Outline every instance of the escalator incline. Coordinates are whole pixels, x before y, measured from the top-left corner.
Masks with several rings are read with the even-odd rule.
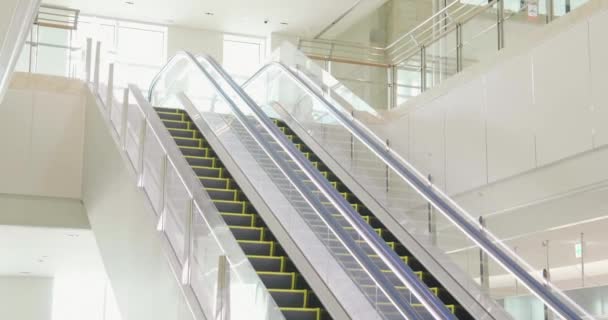
[[[361,216],[365,222],[372,226],[383,240],[401,257],[403,262],[408,265],[439,299],[455,314],[458,319],[468,320],[473,318],[456,300],[415,258],[374,215],[345,185],[297,135],[285,122],[274,119],[273,121],[286,136],[322,174],[332,185],[351,205]],[[409,296],[406,288],[398,288],[403,292],[405,299]]]
[[[154,108],[161,119],[212,200],[257,273],[287,320],[331,320],[330,316],[314,293],[298,271],[248,199],[237,184],[185,111],[178,109]]]

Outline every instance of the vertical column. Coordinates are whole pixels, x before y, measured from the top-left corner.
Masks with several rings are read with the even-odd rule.
[[[111,123],[111,116],[113,101],[114,71],[114,64],[110,62],[108,72],[108,83],[106,95],[106,105],[108,114],[108,118],[109,118]]]
[[[489,292],[490,287],[489,266],[489,258],[487,254],[480,248],[480,276],[482,289],[486,292]],[[483,216],[479,216],[480,232],[485,233],[486,226],[486,222]]]
[[[397,66],[392,65],[387,68],[388,88],[388,109],[390,110],[396,108],[398,104],[397,98],[398,82]]]
[[[427,203],[427,215],[428,231],[430,236],[431,242],[433,245],[437,245],[437,238],[436,219],[433,207],[431,203]],[[427,178],[430,187],[432,187],[432,176],[430,173]]]
[[[456,27],[456,59],[456,68],[457,72],[461,72],[463,68],[463,39],[462,24],[458,23]]]
[[[125,88],[123,92],[123,105],[121,118],[120,129],[121,146],[123,150],[126,150],[126,146],[127,122],[128,115],[129,99],[129,89]]]
[[[100,70],[101,49],[101,42],[97,41],[96,45],[94,71],[94,84],[95,92],[98,93],[99,86]]]
[[[421,93],[426,91],[427,87],[427,68],[426,51],[426,47],[423,45],[420,50],[420,56],[421,54],[420,61],[420,91]]]
[[[193,222],[194,200],[191,196],[186,206],[186,226],[184,234],[184,262],[182,272],[182,285],[190,285],[191,281],[192,260],[193,234]]]
[[[585,259],[586,251],[584,239],[584,233],[581,233],[580,236],[581,256],[581,285],[584,289],[585,285]]]
[[[554,19],[554,0],[546,0],[546,22],[549,23],[553,21]]]
[[[91,76],[92,56],[92,40],[91,38],[87,38],[86,43],[85,72],[85,82],[90,82],[91,80]]]
[[[498,0],[497,3],[497,32],[498,50],[502,50],[504,47],[504,0]]]
[[[218,277],[217,282],[216,303],[215,320],[226,320],[230,319],[230,265],[228,260],[226,256],[223,255],[218,257]]]

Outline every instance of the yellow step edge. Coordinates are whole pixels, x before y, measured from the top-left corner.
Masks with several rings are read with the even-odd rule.
[[[241,217],[244,216],[250,218],[250,227],[255,227],[255,215],[251,214],[232,213],[219,213],[223,216],[237,216]]]
[[[287,275],[291,276],[292,280],[291,289],[295,288],[297,279],[297,273],[293,272],[279,272],[261,271],[257,271],[255,272],[259,275]]]
[[[210,157],[192,156],[186,155],[183,157],[193,159],[201,159],[210,160],[212,161],[212,165],[215,167],[217,161],[215,157]]]
[[[210,188],[203,188],[207,191],[215,191],[228,192],[232,192],[234,195],[233,200],[236,201],[237,201],[238,195],[238,190],[234,189],[228,189]],[[214,168],[212,169],[216,169],[218,168]]]
[[[265,229],[261,227],[253,227],[235,226],[229,226],[229,229],[233,229],[252,230],[259,230],[260,232],[260,236],[259,241],[264,241]]]
[[[309,290],[305,289],[268,289],[269,292],[276,292],[295,293],[299,293],[303,294],[303,304],[302,308],[306,308],[306,307],[308,304],[308,300]]]
[[[215,203],[236,203],[241,205],[242,207],[241,215],[242,214],[246,214],[246,208],[248,203],[249,205],[249,202],[243,201],[239,201],[221,200],[211,200]]]
[[[274,260],[280,260],[280,271],[278,272],[284,272],[285,268],[286,258],[285,256],[267,256],[251,255],[247,255],[247,258],[269,259]]]
[[[258,244],[260,243],[265,244],[269,244],[270,246],[270,256],[275,256],[275,242],[273,241],[262,241],[244,240],[237,240],[238,243],[249,243]]]

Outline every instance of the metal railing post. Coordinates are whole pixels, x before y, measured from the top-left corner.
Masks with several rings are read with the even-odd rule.
[[[545,304],[544,307],[544,319],[547,320],[553,320],[553,313],[549,307]],[[550,283],[550,271],[546,268],[542,270],[542,275],[544,280],[547,284]],[[548,285],[547,287],[549,289],[550,289]]]
[[[420,58],[420,90],[421,92],[425,92],[427,88],[427,68],[426,51],[426,47],[423,45],[420,50],[421,57]]]
[[[159,218],[157,226],[157,231],[164,231],[166,224],[166,217],[165,202],[167,190],[166,184],[167,182],[167,169],[169,160],[168,158],[168,154],[165,152],[161,161],[161,169],[160,180],[159,184],[161,189],[160,193],[159,206]]]
[[[390,169],[388,165],[385,165],[385,181],[386,191],[387,195],[390,190]],[[386,151],[389,152],[390,150],[390,140],[388,139],[386,139]]]
[[[392,65],[387,68],[388,91],[387,96],[387,105],[389,110],[396,108],[397,104],[397,92],[398,88],[397,79],[397,67],[394,65]]]
[[[110,62],[108,70],[108,83],[106,95],[106,103],[108,115],[108,117],[111,122],[111,115],[113,102],[114,78],[114,64]]]
[[[85,82],[89,83],[90,81],[91,83],[91,73],[92,53],[92,41],[91,37],[86,39],[85,68]]]
[[[430,238],[432,244],[435,245],[437,244],[437,237],[436,218],[434,210],[432,204],[429,202],[427,205],[427,212],[428,218],[427,216],[428,222],[428,230]],[[429,183],[429,187],[432,187],[433,183],[431,174],[429,174],[427,178]]]
[[[98,93],[99,87],[100,69],[101,49],[101,42],[97,40],[96,47],[95,59],[94,70],[94,84],[95,92]]]
[[[459,23],[456,26],[456,58],[456,68],[457,72],[461,72],[463,68],[463,38],[462,25],[463,24]]]
[[[554,0],[546,0],[546,23],[549,23],[553,21],[554,19]]]
[[[144,150],[147,127],[147,115],[144,115],[142,119],[139,135],[138,164],[138,175],[139,179],[138,186],[143,188],[144,172]]]
[[[218,256],[218,274],[216,296],[215,316],[215,320],[226,320],[230,319],[230,267],[228,259],[225,255]]]
[[[193,237],[192,238],[193,223],[194,199],[191,197],[188,201],[186,209],[186,225],[184,237],[184,262],[182,272],[182,285],[189,285],[191,282],[192,259],[192,255]]]
[[[581,256],[581,285],[584,289],[585,285],[585,259],[586,251],[584,239],[584,233],[581,233],[580,236]]]
[[[121,114],[120,133],[120,138],[121,146],[123,150],[126,150],[126,141],[127,127],[129,100],[129,89],[125,88],[123,92],[123,106]]]
[[[489,262],[489,258],[487,254],[486,254],[484,250],[480,249],[480,271],[481,287],[485,292],[489,292],[490,287]],[[486,226],[486,222],[483,216],[479,216],[480,232],[485,233]]]
[[[504,47],[504,0],[497,0],[497,32],[498,50],[502,50]]]

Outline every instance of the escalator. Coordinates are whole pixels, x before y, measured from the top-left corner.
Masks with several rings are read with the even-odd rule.
[[[456,316],[459,319],[474,319],[456,300],[416,259],[391,233],[357,197],[340,180],[288,126],[285,122],[278,120],[273,121],[287,137],[312,163],[330,182],[334,187],[351,205],[361,216],[364,221],[371,225],[387,244],[391,248],[402,258],[403,262],[412,268],[416,274],[430,289]],[[403,287],[402,291],[407,291]]]
[[[327,320],[331,318],[313,291],[303,278],[250,202],[200,132],[183,109],[156,108],[157,113],[173,138],[187,161],[210,197],[250,262],[287,320]]]

